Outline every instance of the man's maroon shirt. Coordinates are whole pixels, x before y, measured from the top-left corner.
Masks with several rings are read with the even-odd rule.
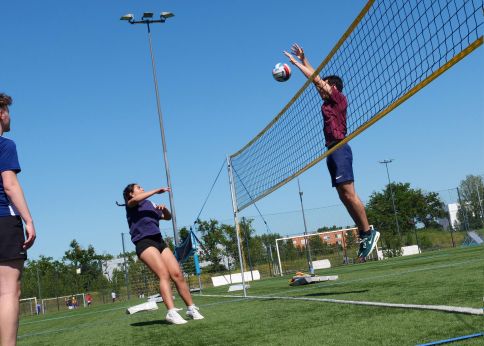
[[[332,86],[331,100],[325,101],[321,107],[324,123],[324,134],[327,147],[333,145],[346,137],[347,129],[346,123],[347,109],[347,98],[334,86]]]

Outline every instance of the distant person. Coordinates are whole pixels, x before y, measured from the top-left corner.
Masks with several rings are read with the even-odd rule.
[[[4,132],[10,132],[10,117],[9,108],[12,103],[12,97],[0,92],[0,215],[0,345],[6,346],[16,345],[17,334],[18,330],[20,286],[24,262],[27,258],[27,250],[34,244],[36,233],[32,217],[26,202],[22,188],[16,176],[21,170],[14,141],[3,137]],[[27,238],[25,240],[24,225]]]
[[[74,296],[72,296],[72,306],[74,309],[78,307],[78,302],[76,297]]]
[[[112,302],[114,303],[116,300],[116,292],[114,290],[111,292]]]
[[[166,316],[166,321],[173,324],[183,324],[188,322],[180,316],[174,305],[171,286],[171,281],[174,282],[177,290],[187,307],[186,315],[191,318],[198,320],[204,318],[193,303],[188,286],[185,281],[179,265],[173,254],[167,246],[161,235],[159,224],[159,220],[171,220],[171,214],[167,207],[163,205],[156,205],[147,199],[156,194],[161,194],[171,190],[168,188],[159,188],[145,192],[143,188],[137,184],[128,184],[123,192],[125,204],[127,221],[130,229],[131,240],[135,244],[137,256],[156,274],[160,281],[160,293],[168,312]]]
[[[88,307],[90,307],[90,306],[92,302],[92,297],[90,293],[89,293],[87,294],[86,295],[86,302]]]
[[[353,169],[352,165],[353,161],[352,150],[346,142],[327,157],[327,166],[331,176],[332,184],[336,189],[340,198],[359,230],[360,246],[358,252],[359,261],[363,262],[376,246],[380,233],[370,227],[364,206],[355,191]],[[348,105],[346,97],[342,92],[343,88],[343,80],[338,76],[333,75],[324,77],[316,76],[313,82],[323,101],[321,108],[324,125],[325,145],[329,151],[346,137],[347,131],[347,109]],[[284,50],[284,53],[295,66],[309,79],[315,71],[305,55],[304,50],[297,44],[293,44],[291,48],[292,55]]]

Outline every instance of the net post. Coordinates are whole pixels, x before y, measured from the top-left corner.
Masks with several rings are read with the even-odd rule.
[[[280,276],[283,276],[282,264],[281,263],[280,254],[278,244],[278,240],[279,240],[281,239],[276,239],[276,249],[278,260]]]
[[[239,255],[239,261],[240,265],[242,282],[244,297],[247,297],[246,287],[245,283],[244,272],[243,260],[240,241],[240,228],[238,220],[238,210],[236,198],[235,188],[231,163],[230,157],[227,155],[227,165],[231,195],[235,226],[238,251]]]

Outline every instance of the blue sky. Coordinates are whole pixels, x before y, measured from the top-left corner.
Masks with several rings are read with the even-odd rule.
[[[314,65],[319,64],[362,8],[366,1],[306,1],[298,8],[293,1],[116,1],[112,0],[75,2],[26,0],[2,2],[0,6],[0,30],[4,37],[0,63],[0,90],[13,96],[15,103],[11,108],[12,131],[5,136],[16,141],[23,171],[19,176],[37,227],[38,239],[29,256],[35,260],[40,254],[60,259],[73,238],[86,247],[91,243],[98,252],[121,253],[121,232],[128,232],[123,209],[115,206],[125,185],[136,181],[147,189],[166,185],[161,143],[148,47],[146,28],[121,22],[118,17],[129,12],[139,16],[144,11],[170,11],[176,14],[164,24],[153,26],[152,31],[176,210],[179,226],[189,226],[195,219],[225,157],[241,148],[272,119],[305,82],[298,72],[285,84],[272,80],[271,70],[275,63],[285,61],[282,51],[299,41]],[[395,160],[389,167],[392,180],[409,183],[414,187],[433,192],[456,187],[467,174],[484,174],[483,48],[480,48],[390,114],[352,141],[357,191],[364,202],[375,191],[380,191],[387,182],[386,170],[378,161],[390,158]],[[324,160],[300,177],[310,230],[323,225],[345,225],[351,223],[331,186]],[[294,181],[258,202],[271,230],[286,235],[303,231],[297,185]],[[227,223],[233,223],[227,173],[224,169],[202,214],[202,219],[215,218]],[[247,217],[257,216],[257,211],[251,206],[240,214]],[[168,195],[153,197],[156,203],[168,203]],[[171,224],[165,223],[162,232],[172,235]],[[266,229],[256,220],[258,233]]]

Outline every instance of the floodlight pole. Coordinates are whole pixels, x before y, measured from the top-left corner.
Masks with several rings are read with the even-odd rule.
[[[159,122],[161,135],[166,176],[168,188],[170,186],[169,197],[170,207],[172,218],[172,222],[175,246],[180,243],[178,228],[177,230],[176,216],[170,172],[168,159],[164,128],[163,123],[163,119],[161,110],[160,101],[156,71],[155,59],[154,57],[152,45],[151,31],[150,24],[155,23],[164,23],[167,19],[161,15],[159,20],[146,19],[145,17],[138,21],[137,21],[132,18],[127,21],[131,24],[146,24],[147,26],[150,54],[152,65],[152,69],[154,84]]]
[[[309,239],[307,236],[307,227],[304,209],[303,204],[303,198],[302,200],[303,193],[300,186],[299,178],[297,179],[299,194],[301,207],[303,219],[304,226],[304,230],[306,253],[307,260],[309,273],[312,275],[314,272],[310,251],[311,251],[310,248]]]
[[[380,161],[378,163],[385,164],[387,173],[388,180],[391,196],[392,203],[395,219],[395,221],[397,229],[399,236],[401,236],[400,231],[397,215],[397,213],[395,205],[394,196],[392,188],[391,183],[388,166],[389,163],[393,162],[393,159]]]

